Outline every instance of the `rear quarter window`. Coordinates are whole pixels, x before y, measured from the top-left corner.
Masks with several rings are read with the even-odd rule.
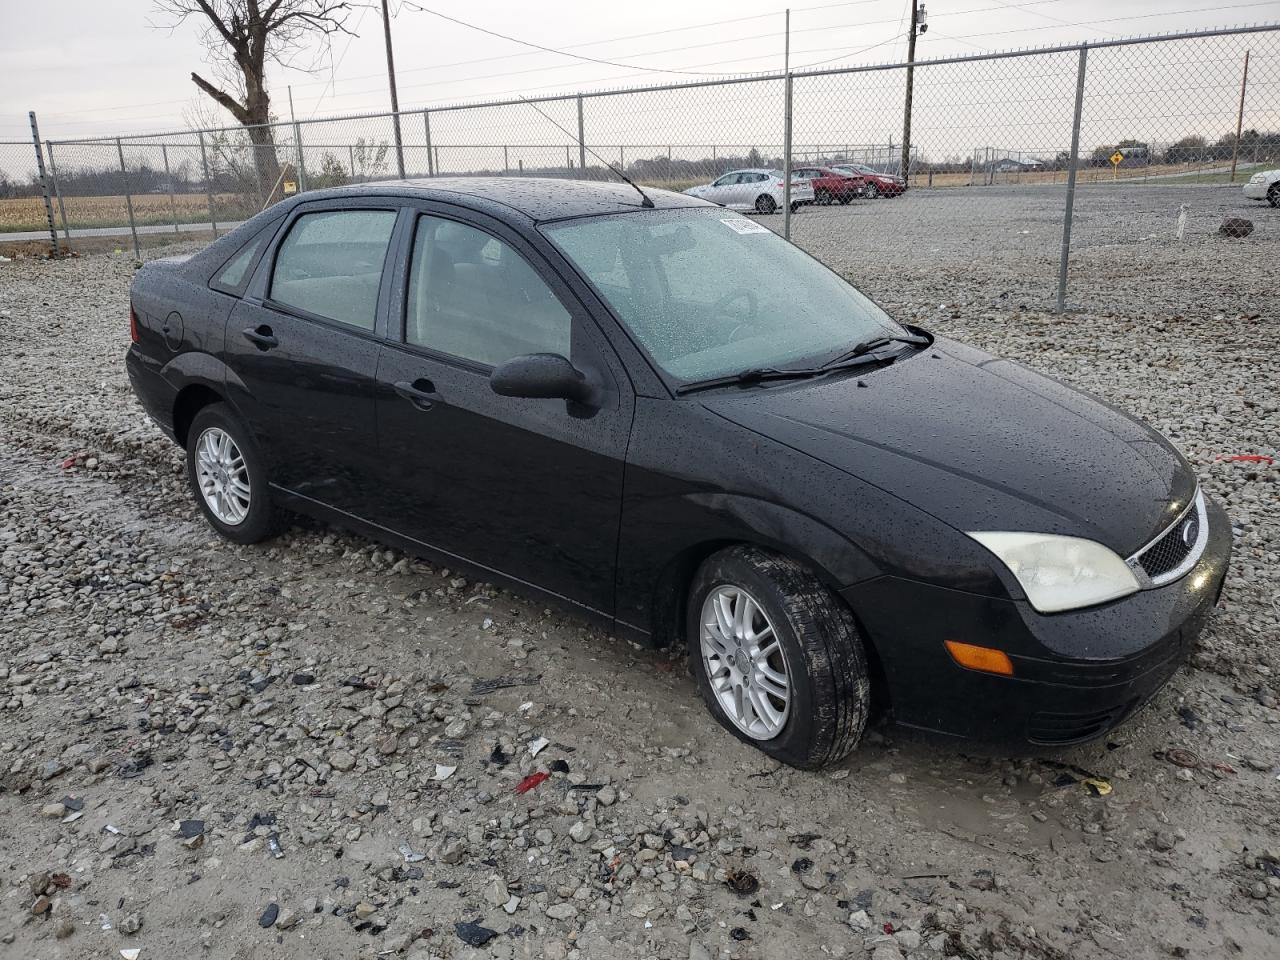
[[[275,224],[262,230],[250,240],[219,269],[210,280],[210,286],[221,292],[236,296],[242,295],[258,258],[275,226]]]

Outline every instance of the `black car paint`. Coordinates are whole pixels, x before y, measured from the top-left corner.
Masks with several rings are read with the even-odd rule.
[[[701,559],[725,544],[751,541],[803,560],[850,603],[879,662],[896,718],[907,724],[960,735],[1026,741],[1028,717],[1057,703],[1063,713],[1132,708],[1164,680],[1217,596],[1230,552],[1229,527],[1214,506],[1214,536],[1195,570],[1175,583],[1085,610],[1043,616],[1031,609],[1009,572],[963,530],[1023,529],[1096,539],[1126,557],[1167,524],[1196,489],[1191,467],[1158,433],[1105,404],[1010,362],[943,338],[887,366],[803,382],[732,388],[679,398],[583,279],[536,228],[543,221],[637,210],[640,200],[628,186],[499,178],[381,184],[313,193],[278,204],[190,259],[149,263],[133,285],[141,336],[127,358],[136,393],[166,433],[180,441],[193,403],[225,396],[263,442],[279,498],[289,506],[570,604],[602,625],[643,642],[664,643],[679,635],[684,587]],[[408,248],[417,212],[460,219],[516,245],[574,315],[573,363],[601,387],[599,405],[500,397],[487,387],[487,369],[405,344],[402,334]],[[367,335],[271,303],[267,283],[275,248],[295,217],[310,210],[369,206],[401,208],[383,279],[376,328]],[[941,645],[945,638],[998,646],[1015,659],[1016,680],[959,669]],[[210,289],[210,277],[261,229],[273,236],[239,298]],[[185,339],[175,351],[159,331],[175,308],[184,316]],[[657,209],[713,206],[682,195],[651,191]],[[280,344],[268,350],[244,335],[265,326]]]

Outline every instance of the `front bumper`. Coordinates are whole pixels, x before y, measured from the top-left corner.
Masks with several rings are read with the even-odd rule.
[[[1249,182],[1243,186],[1243,196],[1248,199],[1261,200],[1266,199],[1271,184],[1264,182],[1255,183]]]
[[[1205,550],[1196,566],[1176,582],[1089,609],[1046,615],[1035,612],[1027,602],[987,597],[888,576],[847,588],[842,594],[860,619],[882,667],[894,718],[906,726],[998,744],[1060,746],[1095,739],[1122,722],[1164,685],[1188,655],[1219,596],[1231,554],[1230,522],[1219,505],[1207,498],[1210,534]],[[1012,677],[980,673],[957,666],[942,644],[948,639],[1000,649],[1008,654],[1015,670]]]

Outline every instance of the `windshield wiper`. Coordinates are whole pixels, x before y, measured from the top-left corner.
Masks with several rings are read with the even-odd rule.
[[[932,338],[927,336],[879,336],[858,343],[850,350],[827,362],[823,367],[828,368],[837,367],[846,361],[860,357],[880,347],[897,342],[919,346],[926,346],[932,342]]]
[[[679,395],[726,386],[755,384],[767,381],[808,379],[827,375],[839,371],[876,363],[890,364],[897,358],[890,356],[861,355],[850,357],[842,362],[815,367],[797,368],[750,368],[731,374],[688,383],[676,388],[675,393]]]

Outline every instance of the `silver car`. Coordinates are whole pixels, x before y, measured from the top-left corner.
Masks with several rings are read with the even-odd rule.
[[[692,187],[683,192],[688,195],[698,197],[732,209],[771,214],[783,206],[785,182],[782,171],[760,168],[730,171],[709,184]],[[791,187],[791,208],[794,213],[802,204],[812,203],[814,197],[812,184],[793,176]]]

